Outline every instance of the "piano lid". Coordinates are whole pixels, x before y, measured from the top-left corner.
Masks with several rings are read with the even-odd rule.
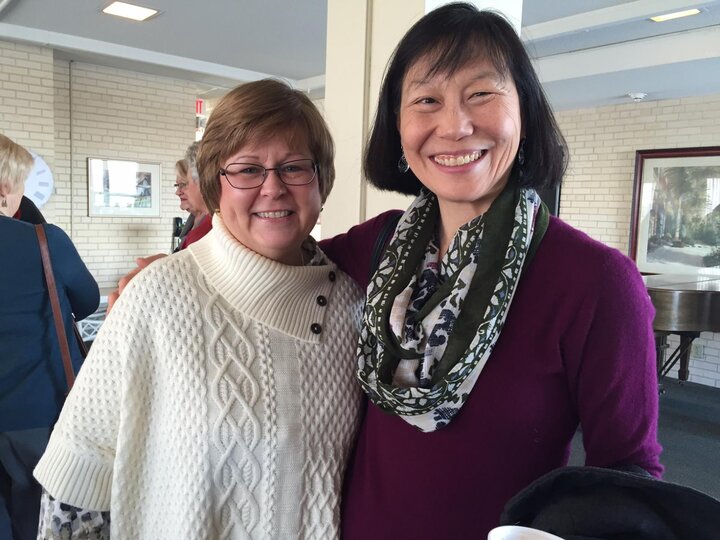
[[[663,274],[657,275],[644,275],[643,279],[648,289],[665,289],[690,291],[694,290],[711,291],[720,291],[720,276],[702,275]]]
[[[698,331],[720,332],[720,276],[694,275],[681,275],[665,274],[657,275],[643,276],[651,300],[656,310],[656,314],[653,324],[653,329],[668,332]]]

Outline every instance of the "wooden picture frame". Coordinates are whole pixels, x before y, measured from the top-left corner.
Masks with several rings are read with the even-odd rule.
[[[720,146],[709,147],[643,150],[636,151],[631,229],[630,234],[630,253],[641,272],[648,274],[720,275]]]

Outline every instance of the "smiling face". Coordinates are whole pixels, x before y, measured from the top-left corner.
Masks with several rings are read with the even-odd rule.
[[[402,145],[409,166],[425,187],[437,195],[443,217],[452,215],[462,224],[485,212],[507,183],[517,152],[522,133],[521,116],[518,94],[512,79],[498,72],[490,61],[480,60],[469,64],[450,75],[442,73],[428,77],[429,64],[421,59],[409,69],[403,81],[398,123]]]
[[[321,199],[317,176],[309,184],[297,186],[287,186],[280,179],[276,171],[270,171],[261,187],[246,189],[237,189],[232,187],[224,176],[220,175],[221,192],[219,205],[223,221],[230,232],[244,246],[266,257],[288,265],[302,265],[301,244],[309,235],[318,218],[321,207]],[[223,162],[223,168],[232,163],[252,163],[268,168],[276,167],[280,164],[294,159],[313,159],[306,144],[289,144],[290,137],[277,136],[258,144],[246,144]]]

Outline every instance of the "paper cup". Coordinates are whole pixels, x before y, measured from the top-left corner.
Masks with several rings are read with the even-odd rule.
[[[488,540],[563,540],[562,538],[546,532],[535,529],[519,526],[503,526],[492,529],[488,535]]]

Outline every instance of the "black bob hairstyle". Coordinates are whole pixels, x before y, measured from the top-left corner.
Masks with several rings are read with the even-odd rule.
[[[375,120],[364,154],[363,167],[366,178],[377,188],[417,196],[422,185],[411,169],[404,173],[398,171],[398,162],[402,151],[397,119],[400,104],[403,79],[411,67],[421,60],[428,59],[430,66],[428,76],[440,74],[451,75],[479,58],[485,58],[492,62],[498,73],[511,77],[517,89],[524,133],[524,164],[520,176],[516,159],[511,175],[522,187],[551,188],[560,183],[567,167],[567,146],[523,44],[510,23],[501,14],[479,9],[467,3],[451,3],[432,11],[416,22],[399,43],[391,59],[382,84]]]

